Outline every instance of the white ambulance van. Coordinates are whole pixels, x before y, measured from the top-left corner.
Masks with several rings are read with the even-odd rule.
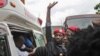
[[[34,43],[33,43],[35,47],[44,46],[45,44],[45,40],[46,40],[43,35],[42,32],[40,25],[36,17],[30,14],[27,10],[26,8],[25,10],[24,4],[19,0],[0,0],[0,56],[18,56],[18,53],[16,51],[16,47],[13,39],[13,35],[12,32],[18,32],[15,34],[20,33],[26,33],[30,35],[32,35]]]

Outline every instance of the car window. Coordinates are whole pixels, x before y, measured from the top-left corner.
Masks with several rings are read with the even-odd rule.
[[[43,36],[41,34],[35,33],[36,38],[35,39],[37,47],[42,46],[46,45],[45,44],[45,41]]]

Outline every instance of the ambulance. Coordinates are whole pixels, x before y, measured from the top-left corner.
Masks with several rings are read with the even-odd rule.
[[[45,46],[46,40],[43,35],[41,27],[37,18],[37,17],[34,16],[30,14],[26,8],[25,9],[25,5],[20,1],[22,0],[0,0],[0,56],[18,56],[18,53],[16,51],[16,45],[15,45],[12,32],[18,32],[14,34],[20,33],[24,33],[30,35],[32,35],[33,38],[32,38],[34,41],[34,43],[33,43],[35,47]]]

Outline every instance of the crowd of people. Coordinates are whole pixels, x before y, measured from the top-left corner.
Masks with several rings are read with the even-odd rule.
[[[17,35],[17,33],[14,37],[14,39],[19,55],[20,56],[100,56],[100,19],[98,20],[93,20],[92,23],[93,24],[88,27],[89,28],[81,29],[79,27],[75,26],[71,26],[67,27],[67,30],[57,28],[53,30],[54,37],[52,37],[51,30],[51,23],[50,14],[51,8],[57,4],[59,2],[53,2],[52,4],[50,3],[47,8],[47,12],[46,27],[46,34],[47,42],[45,46],[34,48],[34,45],[32,45],[32,40],[28,39],[30,38],[24,37],[21,35]]]

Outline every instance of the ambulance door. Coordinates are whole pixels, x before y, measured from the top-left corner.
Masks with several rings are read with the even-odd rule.
[[[9,28],[6,23],[0,23],[0,56],[18,56],[17,52],[16,51],[15,45],[11,34]]]
[[[0,24],[0,56],[11,56],[11,54],[9,44],[7,36],[7,32],[4,25],[2,24]]]

